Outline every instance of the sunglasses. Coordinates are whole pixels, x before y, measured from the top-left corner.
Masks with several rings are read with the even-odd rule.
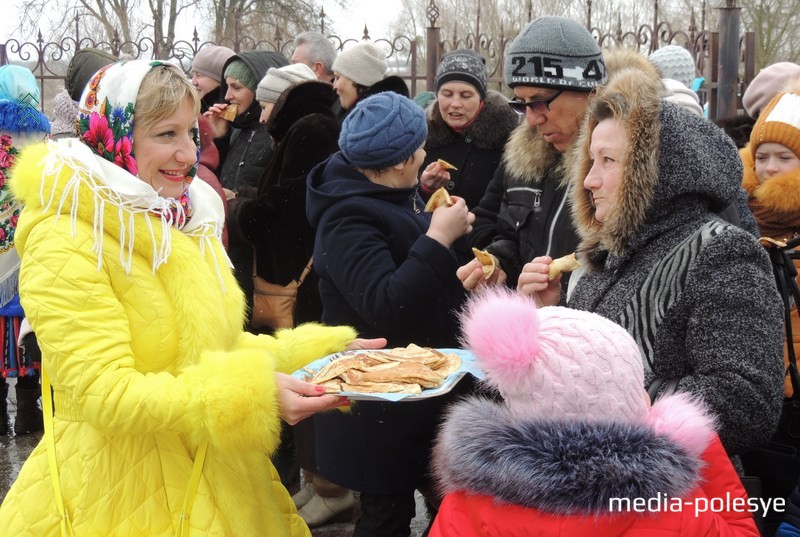
[[[533,112],[543,113],[550,110],[550,104],[562,94],[563,90],[559,90],[547,99],[530,101],[517,101],[513,100],[508,102],[509,107],[519,115],[526,115],[526,108],[531,110]]]

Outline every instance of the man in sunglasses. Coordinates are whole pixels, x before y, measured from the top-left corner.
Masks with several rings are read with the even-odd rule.
[[[509,106],[525,118],[512,134],[505,148],[503,160],[478,207],[473,208],[476,218],[470,238],[472,246],[486,250],[497,258],[500,268],[487,280],[476,259],[458,269],[458,276],[466,289],[471,290],[483,284],[506,284],[514,288],[523,266],[537,256],[548,255],[554,258],[574,252],[578,242],[571,220],[563,155],[576,139],[594,90],[607,81],[606,67],[600,47],[590,33],[578,23],[566,18],[549,16],[536,19],[526,26],[508,48],[504,64],[505,81],[515,95]]]

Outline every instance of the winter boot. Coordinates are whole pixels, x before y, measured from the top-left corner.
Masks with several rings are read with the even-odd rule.
[[[41,387],[38,382],[32,383],[21,383],[19,378],[16,388],[17,406],[17,411],[14,426],[14,430],[15,434],[20,435],[41,431],[43,430],[43,422],[42,411],[39,406],[38,401],[41,395]],[[28,376],[32,380],[36,379]]]
[[[7,405],[8,385],[6,379],[0,379],[3,382],[0,385],[0,436],[5,436],[8,432],[8,418]]]

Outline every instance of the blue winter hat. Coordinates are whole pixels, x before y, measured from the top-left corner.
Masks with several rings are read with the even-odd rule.
[[[342,152],[353,164],[360,168],[378,170],[393,166],[409,158],[425,141],[428,132],[424,110],[411,100],[394,92],[384,92],[370,97],[358,103],[343,123],[339,139],[339,145]]]
[[[34,134],[39,133],[50,133],[50,121],[39,109],[41,99],[38,83],[32,72],[24,67],[13,65],[2,65],[0,69],[0,130],[16,133]]]

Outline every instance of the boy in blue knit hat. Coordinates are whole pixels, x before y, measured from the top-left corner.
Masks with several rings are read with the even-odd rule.
[[[341,150],[313,169],[308,178],[307,215],[316,232],[313,264],[319,276],[324,324],[345,324],[355,327],[362,337],[387,337],[388,347],[416,345],[444,348],[458,346],[455,310],[460,307],[465,293],[455,274],[458,264],[450,245],[470,230],[473,218],[463,199],[453,198],[456,203],[426,213],[418,191],[417,174],[426,153],[422,147],[428,133],[423,110],[410,99],[387,91],[360,101],[343,123],[339,142]],[[324,477],[344,487],[360,491],[361,513],[354,536],[408,535],[410,522],[415,515],[414,490],[427,491],[431,442],[443,408],[470,385],[464,381],[448,395],[405,403],[360,401],[347,413],[328,413],[315,419],[318,470]],[[339,510],[338,500],[322,498],[326,509]]]

